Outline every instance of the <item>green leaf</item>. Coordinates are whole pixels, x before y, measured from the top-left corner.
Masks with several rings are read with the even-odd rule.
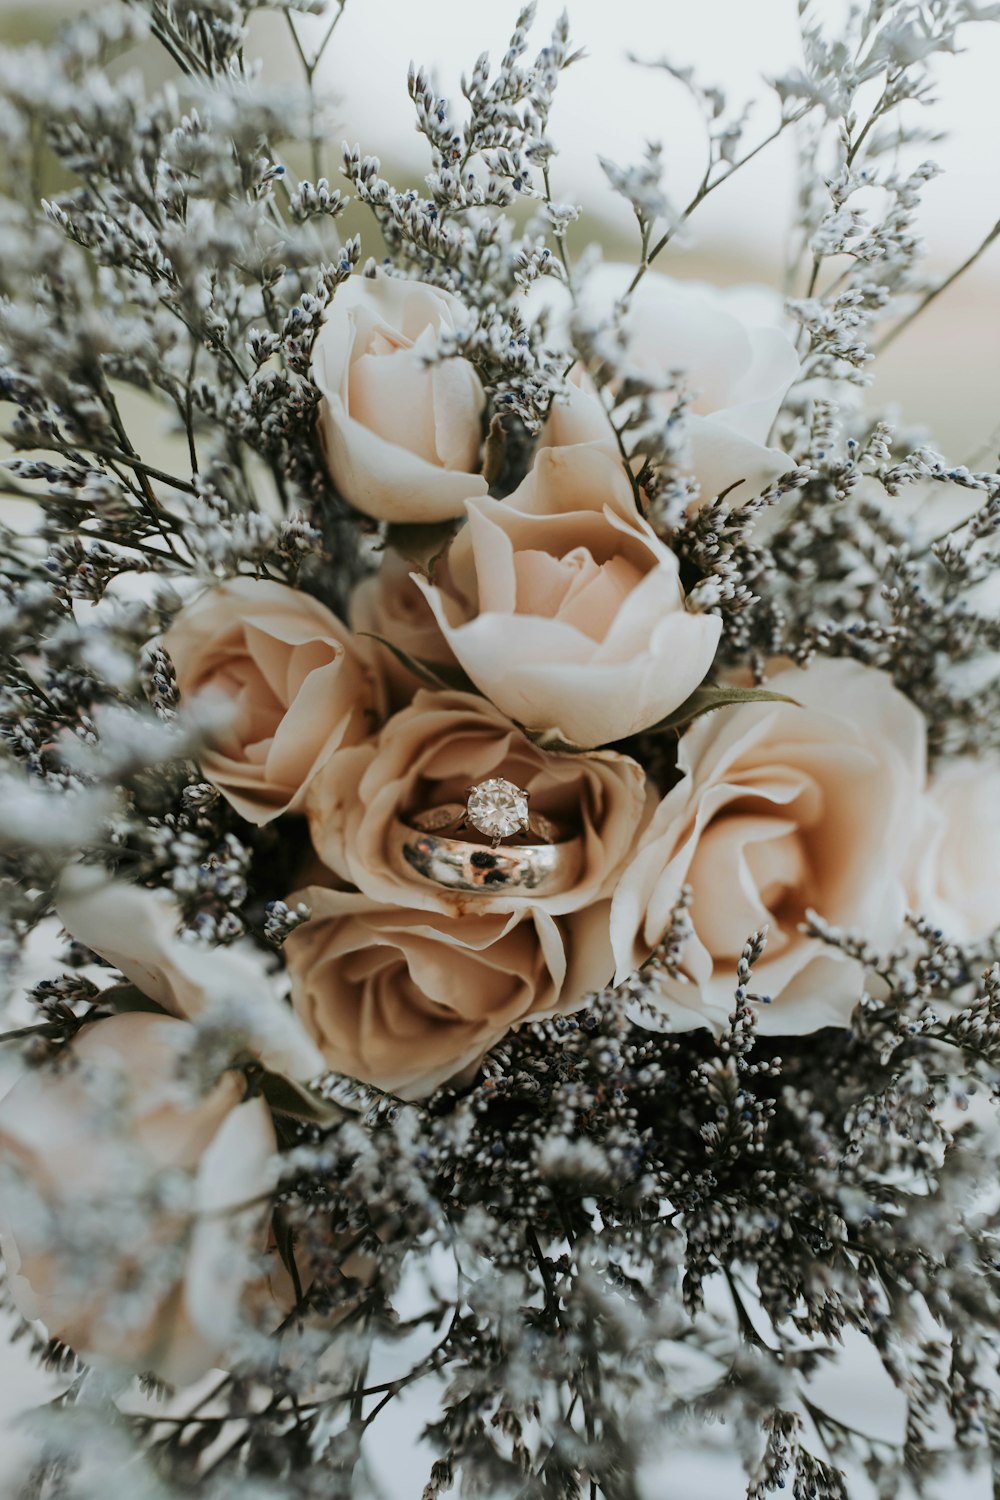
[[[579,746],[564,739],[559,730],[553,728],[539,731],[523,730],[526,737],[543,750],[550,753],[573,754],[588,754],[587,748]]]
[[[390,651],[404,667],[428,686],[438,689],[461,691],[482,696],[472,681],[456,663],[432,661],[414,656],[385,638],[375,633],[362,631],[357,634],[373,639]]]
[[[162,1006],[142,993],[138,987],[130,983],[120,983],[103,990],[98,998],[102,1005],[108,1005],[117,1013],[143,1012],[164,1015],[172,1014]]]
[[[276,1248],[282,1262],[292,1281],[296,1303],[302,1303],[303,1290],[295,1256],[292,1232],[283,1212],[278,1206],[272,1215],[271,1225]]]
[[[261,1092],[268,1103],[275,1112],[322,1125],[330,1125],[348,1117],[347,1112],[339,1106],[314,1093],[304,1086],[282,1075],[264,1069],[261,1078]]]
[[[482,470],[482,476],[490,489],[498,481],[503,469],[506,447],[506,433],[501,416],[497,413],[492,418],[484,446]]]
[[[697,689],[674,711],[648,729],[645,733],[657,733],[673,730],[678,731],[702,715],[724,707],[759,702],[781,702],[801,706],[793,698],[761,688],[744,688],[733,686],[703,685]]]
[[[430,524],[389,524],[386,534],[386,544],[406,560],[410,562],[432,582],[436,565],[447,549],[456,532],[458,524],[456,520]]]

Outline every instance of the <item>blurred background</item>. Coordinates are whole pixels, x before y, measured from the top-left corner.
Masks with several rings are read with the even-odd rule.
[[[573,42],[588,53],[561,80],[551,124],[561,151],[552,168],[554,196],[587,205],[587,220],[576,241],[600,240],[609,259],[635,255],[631,211],[608,188],[597,154],[627,165],[639,160],[647,141],[662,142],[669,196],[683,205],[702,176],[705,146],[700,114],[683,87],[663,72],[638,66],[628,56],[694,66],[699,82],[722,87],[734,112],[754,99],[746,143],[751,145],[771,131],[779,113],[776,96],[763,82],[794,67],[800,51],[796,0],[568,0]],[[516,16],[517,0],[488,7],[462,0],[349,0],[317,81],[336,97],[327,170],[335,186],[342,138],[381,158],[384,172],[398,183],[417,182],[428,167],[425,145],[414,129],[405,80],[410,59],[430,66],[438,91],[454,97],[481,50],[500,60]],[[1000,430],[1000,238],[875,365],[871,404],[898,404],[955,463],[997,455]],[[975,249],[1000,217],[1000,94],[1000,25],[968,27],[964,51],[942,60],[931,121],[947,138],[914,150],[909,166],[929,155],[946,170],[926,191],[921,223],[932,274],[943,279]],[[659,264],[669,274],[725,284],[755,282],[781,289],[796,191],[794,146],[790,134],[765,151],[702,205],[685,240],[672,246]],[[900,1405],[861,1344],[850,1347],[823,1393],[831,1410],[871,1430],[891,1431],[901,1419]],[[744,1490],[723,1429],[709,1452],[650,1468],[647,1500],[737,1500]],[[394,1443],[381,1455],[386,1500],[416,1500],[430,1460],[413,1458],[419,1430],[432,1413],[403,1401]],[[0,48],[46,38],[63,18],[77,17],[90,7],[49,0],[0,0]],[[58,1389],[0,1337],[0,1417],[9,1420]],[[250,53],[265,55],[268,76],[290,80],[301,76],[287,28],[279,18],[261,17]],[[531,54],[546,40],[563,0],[540,0]],[[991,1493],[985,1473],[940,1490],[976,1500]],[[5,1482],[20,1439],[16,1429],[0,1448],[0,1497],[11,1493]],[[297,21],[308,53],[325,28],[320,18]],[[167,74],[153,51],[135,58],[154,82]],[[832,24],[844,7],[840,0],[818,0],[813,11]],[[859,1475],[849,1491],[855,1500],[871,1493]]]
[[[746,141],[748,145],[767,135],[778,118],[777,98],[764,82],[794,67],[800,53],[797,0],[613,0],[568,0],[572,39],[588,56],[562,76],[551,121],[560,152],[552,172],[555,197],[586,204],[587,220],[576,240],[600,239],[611,258],[635,253],[630,209],[612,193],[597,161],[598,153],[626,165],[639,161],[647,140],[662,143],[670,199],[685,204],[704,169],[704,134],[699,112],[680,82],[628,58],[694,66],[699,81],[723,88],[733,113],[754,100]],[[439,92],[458,97],[460,79],[484,49],[498,62],[513,27],[518,1],[488,6],[447,0],[348,0],[317,79],[335,97],[326,170],[337,186],[341,139],[381,158],[385,174],[415,184],[428,168],[425,143],[416,133],[405,81],[410,58],[429,66]],[[1000,339],[996,338],[1000,287],[1000,238],[974,267],[889,349],[876,367],[873,402],[904,405],[908,421],[926,424],[953,461],[962,461],[990,440],[1000,421]],[[931,270],[944,276],[970,254],[1000,217],[1000,106],[995,81],[1000,72],[1000,25],[967,26],[962,51],[939,62],[936,101],[928,112],[910,105],[907,123],[930,123],[947,138],[909,149],[908,166],[930,156],[945,172],[926,188],[921,224]],[[795,146],[790,132],[733,177],[699,208],[686,240],[675,243],[659,265],[665,272],[726,283],[754,281],[781,287],[796,188]],[[0,0],[0,45],[44,37],[63,17],[79,16],[87,7],[54,0]],[[282,18],[259,16],[252,51],[265,57],[268,77],[296,80],[301,70]],[[531,55],[547,38],[565,0],[539,0]],[[846,0],[814,0],[813,14],[831,27],[846,7]],[[321,17],[296,19],[308,53],[327,25]],[[152,81],[166,73],[152,50],[143,61]]]

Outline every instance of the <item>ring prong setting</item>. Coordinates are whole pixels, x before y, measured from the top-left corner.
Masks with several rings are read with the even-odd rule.
[[[467,823],[491,841],[495,849],[502,840],[527,831],[529,826],[528,797],[524,790],[504,778],[492,777],[469,788],[465,819]]]

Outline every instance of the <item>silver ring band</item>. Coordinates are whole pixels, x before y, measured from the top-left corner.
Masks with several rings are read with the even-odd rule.
[[[577,877],[583,858],[583,842],[581,837],[554,843],[490,846],[486,844],[456,839],[408,825],[397,818],[390,829],[389,860],[398,872],[416,875],[444,888],[488,895],[493,894],[542,896],[558,894],[569,888]]]

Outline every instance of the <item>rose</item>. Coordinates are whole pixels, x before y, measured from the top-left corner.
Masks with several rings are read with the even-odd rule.
[[[581,445],[540,451],[527,477],[503,503],[485,497],[468,501],[468,523],[449,548],[447,580],[439,586],[417,579],[457,660],[480,690],[509,717],[533,730],[556,730],[566,740],[584,748],[606,744],[648,727],[685,701],[711,666],[721,627],[718,617],[686,612],[677,559],[638,513],[631,486],[615,451],[599,446]]]
[[[780,670],[767,685],[799,703],[756,703],[723,709],[694,723],[680,741],[678,764],[682,778],[663,800],[615,894],[612,911],[612,937],[619,981],[648,957],[666,931],[683,883],[691,886],[693,934],[682,950],[686,984],[662,976],[651,984],[651,996],[676,1026],[724,1025],[733,1003],[736,963],[747,936],[766,923],[769,929],[766,953],[754,971],[754,990],[775,1002],[759,1012],[762,1031],[793,1034],[845,1023],[862,990],[862,977],[855,961],[798,929],[810,907],[829,924],[859,932],[875,946],[894,943],[906,909],[903,881],[914,816],[919,812],[924,781],[925,733],[923,717],[882,672],[848,661],[827,659],[806,670]]]
[[[389,705],[395,709],[409,703],[421,680],[407,669],[391,650],[367,637],[376,636],[400,648],[410,656],[432,664],[454,665],[454,658],[427,602],[411,576],[412,568],[398,553],[387,551],[378,570],[355,586],[350,602],[350,619],[353,630],[362,634],[356,643],[369,657],[384,686]]]
[[[373,277],[352,276],[338,288],[314,346],[312,377],[322,396],[319,412],[320,432],[331,475],[340,492],[353,506],[376,519],[393,522],[434,522],[461,515],[466,498],[487,491],[486,481],[476,472],[485,395],[470,362],[457,356],[434,360],[441,336],[451,334],[465,319],[465,310],[454,295],[425,283],[379,274]]]
[[[332,760],[314,781],[307,808],[314,845],[328,867],[376,901],[456,915],[485,906],[495,911],[515,909],[528,900],[554,914],[579,910],[609,896],[647,814],[647,786],[644,769],[629,757],[611,751],[572,755],[548,753],[533,743],[493,706],[472,694],[421,690],[408,708],[391,717],[376,740]],[[408,870],[400,873],[393,864],[391,844],[394,823],[449,803],[464,804],[470,785],[498,776],[529,792],[531,812],[551,821],[563,839],[581,839],[581,864],[568,888],[552,895],[524,896],[449,890]]]
[[[750,287],[723,292],[704,285],[678,282],[650,270],[632,293],[622,323],[625,366],[644,380],[666,382],[672,371],[681,371],[694,398],[687,420],[690,468],[699,481],[701,504],[727,490],[730,503],[738,504],[754,496],[791,467],[789,456],[767,445],[768,435],[787,391],[800,371],[794,346],[777,324],[778,315],[760,305],[748,307]],[[607,440],[609,425],[604,407],[580,372],[562,400],[555,403],[542,440],[552,445]],[[591,274],[584,285],[581,313],[585,321],[606,320],[614,304],[624,295],[635,268],[610,263]]]
[[[588,755],[550,754],[531,742],[491,705],[467,693],[418,691],[411,705],[392,717],[376,740],[332,760],[313,784],[308,805],[313,841],[321,856],[340,877],[361,887],[358,892],[312,887],[298,895],[314,909],[311,921],[291,934],[285,945],[295,1008],[332,1068],[408,1096],[418,1097],[477,1063],[488,1047],[524,1018],[571,1009],[608,981],[613,966],[608,939],[609,897],[648,811],[645,774],[637,763],[612,751]],[[553,895],[523,896],[449,890],[394,866],[390,839],[396,822],[451,802],[463,802],[469,784],[499,775],[530,792],[532,815],[550,819],[563,837],[581,839],[581,865],[568,888]]]
[[[466,1073],[510,1028],[526,1020],[576,1008],[611,976],[607,904],[560,920],[527,903],[514,912],[472,911],[458,918],[376,902],[361,894],[312,886],[295,894],[312,908],[312,919],[290,935],[285,944],[295,1008],[332,1069],[410,1099],[426,1096],[442,1083]]]
[[[149,998],[175,1016],[193,1020],[210,1015],[228,1023],[236,1039],[268,1068],[305,1082],[323,1071],[323,1059],[290,1009],[277,998],[260,959],[239,946],[211,947],[182,939],[177,932],[182,918],[176,902],[165,889],[150,890],[112,879],[101,868],[80,866],[67,869],[57,895],[57,914],[71,936],[116,967]]]
[[[991,936],[1000,926],[1000,756],[993,754],[979,759],[971,756],[944,763],[934,776],[916,838],[910,880],[911,907],[941,927],[950,939],[960,942],[975,942]]]
[[[375,683],[345,626],[323,604],[304,593],[277,583],[239,578],[209,589],[181,611],[162,640],[174,664],[183,696],[210,694],[230,700],[234,711],[233,720],[201,758],[203,772],[246,820],[259,826],[301,806],[311,776],[339,746],[356,744],[378,719]]]
[[[254,1203],[273,1188],[276,1139],[267,1106],[261,1098],[246,1099],[243,1076],[226,1072],[201,1098],[188,1094],[177,1079],[182,1057],[198,1041],[194,1026],[172,1018],[136,1012],[86,1025],[71,1044],[67,1067],[35,1069],[23,1075],[0,1104],[0,1233],[13,1299],[24,1318],[42,1320],[51,1336],[64,1340],[81,1356],[156,1374],[169,1384],[190,1385],[216,1364],[239,1330],[241,1304],[251,1283],[261,1279],[255,1256],[265,1248],[267,1209]]]

